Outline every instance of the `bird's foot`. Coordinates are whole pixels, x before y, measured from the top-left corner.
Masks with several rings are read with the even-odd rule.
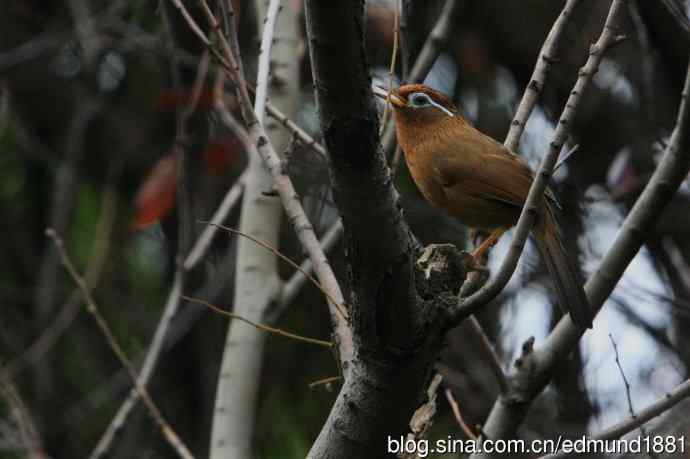
[[[479,254],[477,257],[474,252],[468,255],[467,269],[470,271],[475,271],[484,273],[488,273],[489,271],[488,267],[484,264],[483,259],[483,254]]]

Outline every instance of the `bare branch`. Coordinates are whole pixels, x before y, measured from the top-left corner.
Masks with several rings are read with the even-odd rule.
[[[597,434],[591,436],[591,440],[612,440],[620,438],[626,434],[638,428],[641,428],[644,424],[661,415],[681,402],[690,396],[690,380],[686,380],[657,401],[640,411],[637,415],[610,427]],[[569,454],[559,453],[542,456],[540,459],[562,459],[570,456]]]
[[[219,225],[226,220],[228,215],[237,204],[242,194],[244,183],[246,179],[246,172],[240,176],[230,188],[214,213],[212,218],[209,223],[204,229],[188,254],[183,264],[184,270],[188,271],[194,268],[205,255],[209,247],[219,228]]]
[[[322,292],[327,300],[335,304],[343,319],[347,320],[347,314],[342,305],[336,303],[336,301],[322,285],[305,270],[304,270],[292,260],[270,244],[244,232],[219,224],[215,224],[219,228],[231,234],[239,235],[248,239],[269,251],[293,267]],[[212,222],[199,222],[204,224],[214,225]]]
[[[35,426],[35,424],[19,392],[9,377],[4,371],[0,370],[0,395],[6,402],[7,410],[7,414],[14,419],[21,438],[22,446],[28,459],[43,459],[47,457],[43,448],[41,439]]]
[[[309,273],[314,269],[310,259],[306,259],[299,268],[284,285],[282,289],[280,298],[277,303],[276,310],[271,313],[271,317],[280,317],[285,309],[289,306],[300,291],[308,279],[302,272]],[[342,221],[338,220],[330,227],[322,237],[320,242],[324,251],[328,252],[335,246],[340,239],[343,233]]]
[[[407,79],[408,83],[421,83],[429,72],[437,58],[443,49],[449,39],[456,16],[462,1],[458,0],[446,0],[446,1],[437,21],[422,48]]]
[[[268,94],[269,73],[271,58],[271,48],[273,44],[274,29],[281,6],[280,5],[281,0],[270,0],[266,18],[263,29],[259,58],[257,81],[254,105],[254,112],[257,120],[261,123],[263,122]]]
[[[126,370],[136,390],[146,406],[149,414],[159,428],[167,442],[179,456],[185,459],[192,459],[193,456],[181,439],[163,417],[161,412],[150,396],[146,387],[139,384],[136,370],[120,345],[109,326],[101,314],[85,280],[79,275],[67,253],[62,240],[52,228],[45,231],[47,236],[51,238],[57,250],[61,261],[72,279],[80,290],[86,303],[86,309],[93,317],[99,329],[105,338],[108,345]]]
[[[317,153],[324,159],[328,156],[327,155],[325,148],[304,130],[294,122],[288,118],[279,110],[268,101],[266,107],[268,115],[276,120],[295,135],[304,145],[310,148]]]
[[[504,142],[505,147],[512,151],[516,151],[522,134],[532,111],[537,102],[544,87],[547,75],[552,65],[556,60],[556,56],[565,27],[573,11],[580,0],[568,0],[564,6],[559,16],[553,25],[543,44],[529,83],[524,92],[511,124],[509,131]]]
[[[34,365],[48,352],[71,325],[81,309],[81,295],[78,289],[75,289],[61,308],[53,321],[29,347],[20,355],[4,366],[0,371],[4,372],[8,379],[12,379],[30,365]],[[84,277],[89,289],[93,289],[99,281],[111,247],[111,235],[117,212],[117,195],[114,189],[108,185],[103,192],[100,217],[95,232],[94,243]]]
[[[629,382],[626,376],[621,363],[619,354],[618,347],[612,335],[613,334],[609,334],[610,341],[611,341],[615,356],[615,362],[620,374],[623,381],[627,400],[628,408],[631,418],[637,418],[635,413],[631,396],[631,387]],[[644,431],[640,432],[644,435],[645,433]]]
[[[507,391],[508,387],[507,379],[502,367],[500,359],[493,346],[480,323],[473,314],[468,319],[468,321],[471,333],[476,336],[480,346],[481,351],[483,355],[483,359],[489,366],[491,371],[495,378],[501,392],[503,393]]]
[[[475,440],[478,438],[474,433],[469,427],[466,423],[462,415],[457,402],[454,397],[450,388],[446,388],[444,391],[447,400],[450,405],[456,421],[461,429],[465,434],[469,438]]]
[[[274,334],[298,341],[314,344],[330,348],[332,344],[331,342],[303,336],[253,321],[242,316],[231,312],[202,299],[190,297],[185,295],[181,295],[182,299],[205,306],[219,314],[230,318],[238,320],[265,332]]]

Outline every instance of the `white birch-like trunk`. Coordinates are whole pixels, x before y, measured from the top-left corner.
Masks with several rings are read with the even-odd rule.
[[[229,328],[218,381],[210,451],[210,459],[248,459],[253,457],[252,440],[266,333],[239,321],[232,321]],[[239,237],[235,282],[234,313],[253,321],[262,322],[268,309],[279,293],[281,284],[277,271],[277,260],[275,255],[246,238]],[[250,158],[240,218],[240,230],[275,247],[279,244],[280,223],[283,212],[280,199],[263,193],[273,188],[273,181],[259,156],[255,155]],[[297,33],[296,12],[288,5],[284,5],[276,26],[276,39],[272,54],[273,83],[270,89],[272,103],[288,116],[292,118],[295,112],[298,93],[298,71],[296,55]],[[268,129],[270,139],[277,151],[285,150],[291,137],[284,130]]]

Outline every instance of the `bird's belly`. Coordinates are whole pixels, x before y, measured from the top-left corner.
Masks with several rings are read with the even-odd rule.
[[[515,225],[519,216],[520,209],[513,206],[496,201],[488,200],[469,195],[454,195],[452,201],[448,201],[444,207],[445,211],[457,218],[464,224],[472,228],[490,230],[501,228],[511,227]]]
[[[489,230],[514,226],[518,220],[521,209],[516,206],[494,200],[489,200],[464,192],[459,187],[455,187],[451,190],[444,189],[441,185],[431,182],[429,183],[417,183],[420,190],[427,200],[437,207],[459,220],[465,225],[472,228]]]

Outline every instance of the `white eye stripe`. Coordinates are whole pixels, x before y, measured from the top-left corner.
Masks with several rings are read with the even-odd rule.
[[[442,111],[449,116],[452,117],[454,116],[452,112],[438,103],[432,100],[428,95],[424,93],[419,92],[410,94],[408,98],[408,107],[415,108],[433,107],[437,108]]]

